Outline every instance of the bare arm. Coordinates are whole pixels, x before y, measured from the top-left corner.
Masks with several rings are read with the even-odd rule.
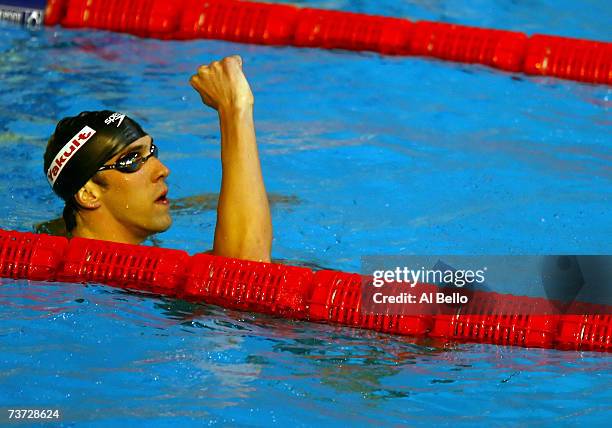
[[[242,62],[240,57],[232,56],[199,68],[197,74],[191,77],[190,83],[200,94],[204,103],[218,111],[221,133],[222,180],[217,215],[213,254],[229,257],[262,261],[270,261],[272,237],[272,227],[269,207],[258,155],[253,117],[253,96],[247,81],[242,71]]]

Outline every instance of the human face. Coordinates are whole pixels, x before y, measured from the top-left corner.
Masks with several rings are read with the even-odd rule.
[[[168,189],[165,180],[171,171],[156,157],[151,156],[138,170],[132,173],[124,173],[114,169],[97,172],[106,184],[101,190],[100,202],[105,211],[110,215],[109,221],[115,221],[121,230],[123,229],[131,241],[142,241],[152,234],[167,230],[170,226],[172,221],[169,211]],[[137,152],[144,157],[150,155],[151,151],[152,140],[150,136],[145,136],[135,141],[108,161],[105,165],[113,164],[130,153]]]

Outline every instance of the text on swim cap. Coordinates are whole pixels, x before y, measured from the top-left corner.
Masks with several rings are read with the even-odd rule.
[[[77,152],[96,132],[95,130],[87,126],[85,126],[82,130],[77,133],[67,144],[63,146],[57,154],[47,170],[47,177],[52,188],[61,172],[69,161]]]
[[[125,118],[125,114],[122,114],[118,112],[115,112],[105,120],[105,124],[109,125],[117,120],[119,120],[117,127],[119,127],[124,119]]]

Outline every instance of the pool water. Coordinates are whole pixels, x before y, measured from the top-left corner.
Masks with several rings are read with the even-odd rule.
[[[219,136],[215,113],[204,106],[187,81],[198,65],[238,52],[256,99],[256,127],[266,185],[273,201],[274,258],[291,262],[359,272],[361,256],[379,254],[610,254],[612,230],[611,88],[504,73],[484,67],[417,58],[382,57],[377,54],[244,45],[217,41],[177,42],[139,39],[129,35],[49,28],[36,32],[0,23],[0,227],[28,232],[61,214],[62,204],[49,189],[42,170],[42,152],[58,118],[84,110],[105,109],[124,111],[137,119],[154,137],[171,172],[169,182],[175,222],[173,228],[148,243],[196,253],[212,247],[215,200],[220,182]],[[287,321],[250,313],[127,292],[100,285],[54,284],[0,280],[0,411],[9,408],[59,408],[65,424],[155,426],[176,424],[232,426],[291,425],[472,425],[603,426],[612,412],[611,358],[605,354],[421,341],[348,328]],[[611,41],[611,10],[605,2],[436,1],[385,2],[301,1],[294,4]]]

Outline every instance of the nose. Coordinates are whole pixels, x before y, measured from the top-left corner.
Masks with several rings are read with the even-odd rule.
[[[148,161],[153,162],[153,169],[152,167],[153,175],[152,177],[154,182],[167,178],[169,176],[170,172],[169,168],[162,162],[157,158],[152,158]]]

